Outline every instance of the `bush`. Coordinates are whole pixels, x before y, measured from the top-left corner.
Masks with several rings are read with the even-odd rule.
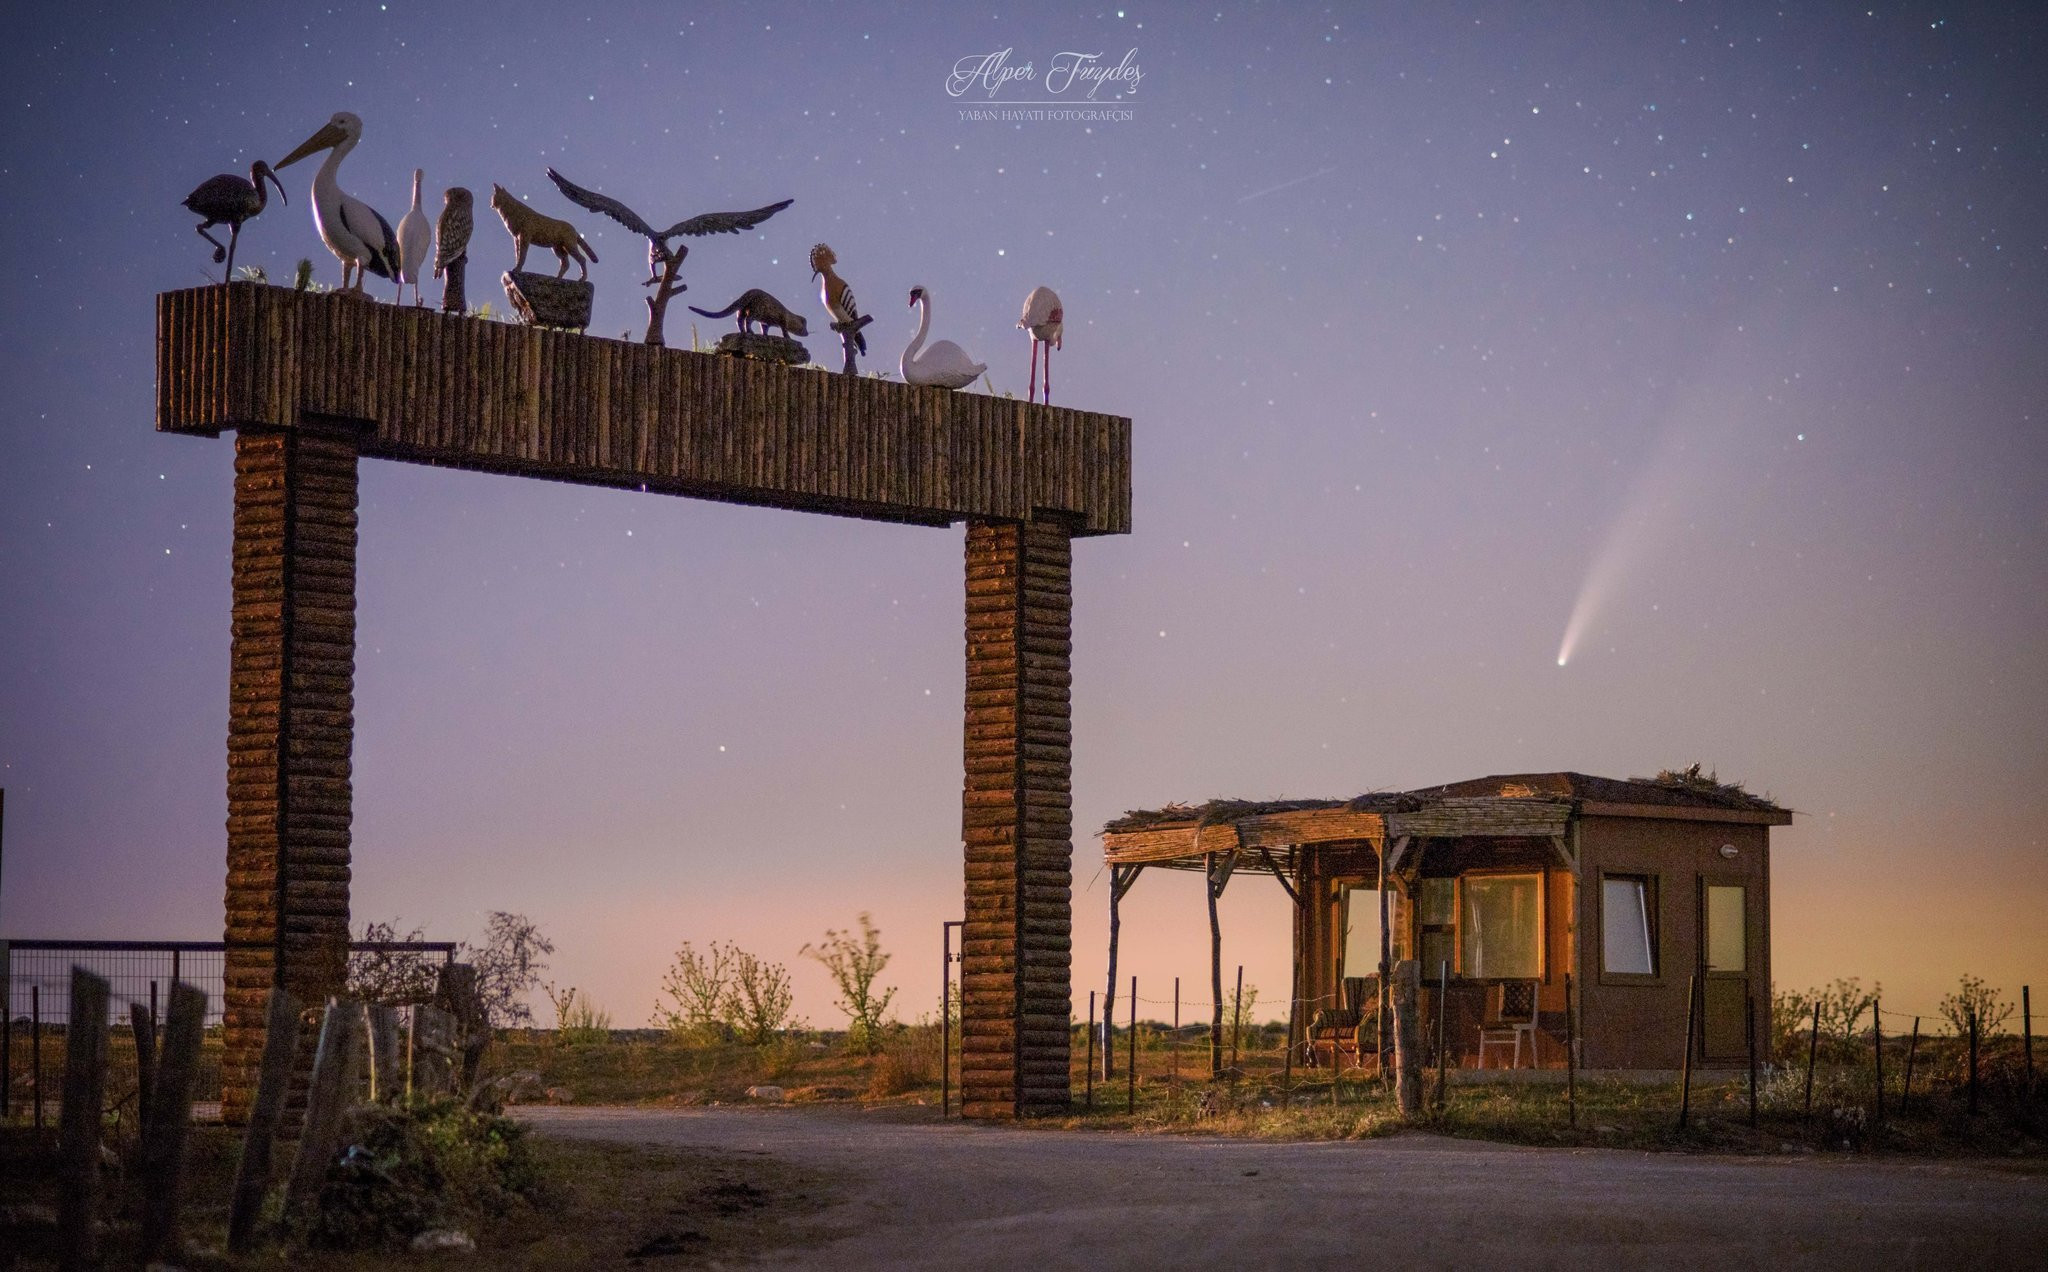
[[[829,929],[821,946],[804,945],[800,953],[825,965],[842,997],[836,1005],[849,1017],[848,1048],[872,1055],[878,1051],[885,1014],[897,990],[876,991],[875,982],[891,957],[881,949],[878,932],[866,911],[858,915],[860,933],[858,941],[850,932]]]
[[[1999,990],[1971,974],[1963,974],[1956,992],[1944,996],[1939,1005],[1939,1010],[1957,1036],[1967,1036],[1972,1015],[1976,1018],[1980,1039],[1994,1036],[2014,1012],[2014,1005],[2003,1000]]]
[[[475,1226],[534,1198],[542,1182],[521,1125],[501,1117],[470,1111],[451,1099],[403,1107],[365,1106],[355,1110],[352,1143],[341,1159],[330,1166],[315,1208],[297,1235],[305,1244],[340,1249],[387,1248],[401,1245],[429,1227]]]
[[[421,951],[350,951],[345,994],[360,1001],[391,1006],[430,1003],[434,998],[442,956]],[[420,942],[426,940],[424,929],[415,928],[401,935],[396,922],[368,922],[353,940],[363,943]]]
[[[712,943],[706,953],[698,953],[688,941],[683,943],[661,985],[667,1004],[657,1001],[652,1023],[671,1030],[686,1041],[705,1043],[739,1040],[757,1046],[765,1045],[792,1026],[793,993],[787,968],[729,944]]]
[[[1867,1014],[1881,992],[1881,984],[1864,991],[1858,978],[1839,978],[1822,989],[1805,991],[1781,991],[1773,995],[1771,1013],[1772,1055],[1783,1063],[1804,1065],[1817,1006],[1819,1013],[1818,1060],[1827,1063],[1851,1063],[1867,1054],[1867,1044],[1857,1040]]]
[[[550,985],[545,990],[556,1012],[557,1040],[568,1046],[609,1042],[612,1021],[609,1013],[595,1006],[587,995],[580,995],[575,986],[559,991]]]

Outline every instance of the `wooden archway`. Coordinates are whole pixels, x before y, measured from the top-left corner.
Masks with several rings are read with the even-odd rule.
[[[203,437],[235,432],[236,459],[228,767],[224,1116],[241,1121],[253,1093],[267,990],[277,984],[314,1003],[342,987],[349,918],[357,476],[361,458],[388,459],[929,526],[965,523],[966,692],[964,734],[963,1108],[970,1117],[1011,1117],[1068,1103],[1071,931],[1071,546],[1073,538],[1130,531],[1130,420],[1119,417],[557,332],[243,282],[165,293],[158,297],[157,430]]]

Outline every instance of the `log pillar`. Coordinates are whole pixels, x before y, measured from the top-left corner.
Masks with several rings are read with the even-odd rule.
[[[348,948],[357,478],[358,456],[353,433],[302,427],[286,431],[241,430],[236,435],[229,726],[223,1116],[232,1125],[247,1121],[263,1051],[268,990],[282,986],[304,1003],[317,1005],[343,988]]]
[[[1071,943],[1071,535],[1056,524],[969,520],[966,535],[966,674],[963,817],[965,881],[962,988],[962,1110],[967,1117],[1007,1118],[1066,1109],[1070,1095]]]

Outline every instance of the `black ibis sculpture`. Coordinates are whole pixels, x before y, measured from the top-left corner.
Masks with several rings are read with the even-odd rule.
[[[281,201],[288,203],[283,187],[268,164],[259,160],[252,164],[248,179],[232,173],[218,174],[199,185],[183,200],[183,207],[204,218],[196,232],[214,246],[214,263],[226,262],[224,279],[232,279],[234,254],[241,226],[266,208],[267,193],[262,182],[267,180],[277,188]],[[230,226],[230,241],[224,246],[207,231],[220,223]]]

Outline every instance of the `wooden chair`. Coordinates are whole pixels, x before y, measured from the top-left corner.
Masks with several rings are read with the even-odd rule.
[[[1511,1068],[1519,1068],[1524,1034],[1528,1037],[1531,1067],[1536,1067],[1535,1035],[1538,1013],[1538,982],[1534,980],[1510,980],[1497,983],[1489,993],[1487,1014],[1480,1027],[1478,1067],[1484,1069],[1488,1046],[1513,1047]]]
[[[1345,978],[1341,985],[1345,1007],[1319,1009],[1311,1019],[1305,1050],[1305,1062],[1310,1068],[1337,1067],[1363,1068],[1368,1055],[1377,1056],[1377,977]]]

